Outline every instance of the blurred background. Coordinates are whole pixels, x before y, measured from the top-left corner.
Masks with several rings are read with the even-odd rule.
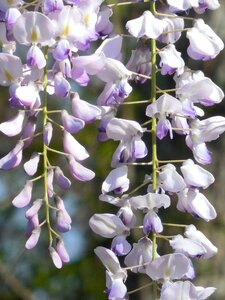
[[[38,245],[32,251],[24,250],[26,228],[25,209],[15,209],[12,205],[12,200],[20,191],[28,178],[23,169],[22,165],[12,171],[0,171],[0,300],[7,300],[28,299],[51,300],[73,299],[98,300],[108,299],[104,293],[105,285],[105,271],[104,267],[94,254],[93,249],[99,245],[109,247],[111,241],[97,236],[88,227],[89,218],[95,213],[106,212],[114,213],[115,208],[98,200],[98,196],[101,192],[101,184],[111,169],[110,164],[112,155],[118,143],[110,142],[98,143],[97,138],[97,123],[91,125],[87,125],[76,137],[87,149],[91,157],[86,161],[86,165],[96,172],[96,176],[93,181],[85,183],[73,181],[72,188],[67,192],[59,192],[73,220],[72,228],[70,232],[63,234],[63,238],[71,258],[70,263],[65,265],[60,271],[56,269],[48,255],[48,246],[47,231],[43,229]],[[219,249],[218,255],[207,261],[201,260],[194,260],[197,277],[194,285],[211,286],[217,287],[217,291],[210,299],[220,300],[225,299],[225,173],[225,134],[219,140],[208,145],[213,154],[213,163],[206,168],[215,175],[216,181],[204,193],[217,210],[218,218],[209,223],[196,220],[190,216],[177,211],[174,204],[162,217],[164,221],[188,224],[195,224]],[[184,33],[177,46],[188,66],[195,70],[202,69],[206,75],[225,90],[225,57],[224,50],[215,60],[202,63],[188,59],[186,50],[188,43]],[[183,137],[175,136],[174,141],[167,138],[158,144],[159,158],[164,159],[192,158],[191,152],[187,149]],[[113,7],[114,13],[112,20],[115,32],[127,34],[123,25],[129,20],[139,16],[144,10],[148,9],[148,4],[138,3],[128,6]],[[225,39],[225,1],[221,1],[221,8],[215,11],[210,11],[204,16],[205,20],[224,41]],[[103,84],[94,78],[87,89],[73,84],[73,89],[79,92],[81,98],[94,103],[103,88]],[[124,105],[119,109],[119,116],[129,119],[134,119],[141,123],[146,121],[145,114],[146,104],[132,106]],[[9,96],[6,88],[0,88],[0,123],[15,115],[15,111],[9,109]],[[150,83],[146,81],[145,85],[133,84],[133,91],[127,100],[132,101],[148,99],[150,95]],[[131,188],[137,186],[150,171],[147,167],[131,167],[129,173],[131,180]],[[128,290],[132,290],[149,282],[148,276],[130,274],[128,281]],[[131,54],[131,50],[136,48],[136,40],[124,37],[123,46],[123,62],[127,63]],[[15,144],[18,137],[13,140],[0,135],[0,157],[4,156]],[[206,109],[206,117],[216,115],[225,116],[225,101],[220,104]],[[23,163],[27,161],[33,152],[41,150],[41,139],[37,138],[24,153]],[[69,106],[69,100],[59,100],[49,96],[48,104],[49,108],[60,109]],[[151,299],[151,290],[147,288],[130,296],[130,300],[144,300]],[[49,152],[51,164],[61,166],[68,176],[68,171],[64,168],[65,162],[64,158]],[[43,188],[41,181],[36,181],[32,199],[43,197]],[[173,87],[173,81],[171,77],[158,78],[159,87],[168,88]],[[52,148],[62,149],[62,141],[59,133],[55,127]],[[163,242],[159,247],[159,254],[169,253],[171,249]],[[130,239],[136,241],[140,236],[136,233]],[[106,1],[106,3],[116,3],[116,1]],[[97,43],[90,52],[97,48]]]

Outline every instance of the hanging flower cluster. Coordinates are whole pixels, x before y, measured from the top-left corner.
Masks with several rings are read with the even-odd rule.
[[[160,215],[160,210],[169,208],[172,201],[176,201],[177,210],[208,222],[216,217],[215,208],[201,192],[214,182],[214,176],[200,165],[210,164],[212,159],[206,143],[217,139],[225,130],[225,117],[217,116],[204,119],[204,108],[221,102],[224,96],[223,91],[199,70],[192,70],[186,66],[181,53],[176,50],[176,43],[184,31],[189,42],[187,53],[191,59],[205,61],[215,58],[224,47],[223,42],[202,18],[194,19],[186,15],[192,9],[198,14],[203,14],[207,9],[214,10],[220,7],[218,0],[174,1],[150,1],[150,9],[126,23],[127,33],[138,41],[127,64],[123,64],[121,52],[123,36],[113,33],[113,26],[110,20],[113,5],[101,5],[105,0],[38,0],[30,3],[20,0],[0,2],[0,38],[1,42],[0,63],[0,85],[9,88],[9,105],[16,113],[15,117],[0,123],[0,132],[8,137],[19,136],[18,140],[10,152],[0,159],[0,170],[10,170],[21,164],[23,153],[35,138],[42,138],[42,148],[33,153],[23,166],[28,178],[20,193],[11,201],[16,208],[26,208],[27,234],[26,249],[32,249],[37,245],[43,226],[47,226],[49,234],[49,253],[57,269],[70,260],[60,233],[70,231],[72,220],[56,187],[66,191],[71,185],[71,180],[64,175],[64,169],[51,163],[49,151],[64,156],[71,177],[83,182],[90,181],[96,174],[84,165],[83,161],[89,157],[89,153],[74,136],[88,124],[98,121],[98,141],[112,140],[119,142],[111,161],[112,170],[103,182],[100,200],[119,207],[117,213],[95,213],[89,221],[91,229],[101,236],[112,240],[110,249],[99,246],[94,250],[106,268],[106,287],[109,300],[128,299],[129,293],[125,284],[129,272],[146,274],[150,279],[155,299],[185,299],[205,299],[216,290],[212,287],[197,287],[191,282],[195,276],[192,258],[208,259],[217,253],[217,248],[193,225],[180,225],[183,231],[169,238],[163,234],[164,227],[177,225],[164,223]],[[118,117],[117,113],[132,91],[131,80],[143,85],[148,79],[152,98],[138,103],[147,103],[144,123]],[[177,134],[183,135],[187,146],[193,152],[193,159],[162,161],[157,157],[157,143],[168,135],[173,139]],[[98,77],[105,85],[95,105],[81,99],[78,92],[72,89],[72,82],[87,88],[92,75]],[[150,167],[140,186],[129,192],[130,183],[127,166],[139,164],[136,160],[145,158],[151,155],[151,161],[139,163]],[[157,71],[163,76],[172,75],[174,80],[174,89],[164,90],[159,87],[156,78]],[[50,110],[51,94],[57,98],[70,100],[70,109]],[[157,244],[162,238],[167,240],[172,252],[168,254],[157,253]],[[43,194],[37,199],[33,199],[32,194],[36,180],[43,180]],[[62,149],[55,149],[50,145],[57,130],[61,130]],[[131,243],[132,230],[142,229],[143,236],[135,243]],[[90,55],[90,44],[100,39],[100,46]],[[151,132],[151,147],[142,138]],[[19,47],[25,50],[25,59],[19,57]],[[45,211],[45,216],[42,220],[40,210]],[[138,194],[141,188],[146,188],[142,195]],[[61,123],[54,117],[61,116]],[[38,169],[42,174],[36,176]]]
[[[214,176],[200,165],[211,164],[212,155],[207,147],[207,143],[216,139],[225,131],[225,117],[219,116],[204,118],[204,108],[221,102],[224,97],[223,91],[199,70],[192,70],[186,65],[181,53],[176,48],[176,43],[184,32],[189,42],[187,53],[191,59],[205,61],[215,58],[224,47],[223,42],[198,14],[203,14],[208,9],[214,10],[220,6],[218,1],[169,1],[165,4],[150,0],[150,9],[145,11],[135,19],[129,20],[126,24],[126,29],[131,37],[137,38],[137,47],[132,53],[126,67],[134,73],[126,78],[142,84],[150,79],[151,98],[138,103],[148,103],[146,107],[146,115],[149,119],[143,121],[142,125],[135,121],[119,118],[111,114],[102,119],[99,129],[102,138],[104,131],[104,140],[110,139],[120,142],[113,155],[111,164],[112,170],[102,184],[102,193],[98,199],[118,207],[117,213],[95,213],[90,219],[89,224],[92,230],[99,235],[112,240],[110,248],[100,246],[95,249],[95,253],[106,267],[106,291],[110,300],[128,299],[131,291],[127,291],[126,283],[128,271],[145,274],[149,277],[153,290],[153,298],[162,300],[185,299],[207,299],[215,290],[214,286],[205,288],[193,285],[192,280],[196,277],[192,260],[197,259],[208,259],[217,253],[217,249],[204,234],[193,225],[165,223],[159,212],[168,208],[174,203],[178,211],[191,214],[195,218],[201,219],[207,222],[216,218],[216,211],[208,199],[204,196],[203,191],[215,181]],[[183,135],[187,146],[192,151],[193,159],[175,160],[163,161],[158,158],[157,143],[167,136],[174,140],[176,134]],[[130,182],[128,173],[130,165],[149,165],[149,172],[145,177],[142,184],[129,191]],[[124,93],[123,84],[119,93],[108,93],[104,102],[101,94],[99,104],[109,106],[118,109],[127,96],[128,92]],[[156,76],[159,71],[163,76],[172,75],[174,82],[174,89],[162,90],[158,84]],[[172,253],[159,253],[157,249],[161,239],[167,240]],[[180,233],[172,236],[166,236],[163,229],[167,226],[180,227]],[[132,241],[132,232],[138,229],[144,232],[137,242]],[[141,138],[151,132],[151,146],[149,147]],[[147,156],[148,151],[152,159],[148,162],[135,162]],[[197,19],[186,16],[192,8],[197,14]],[[125,78],[125,71],[121,77]],[[138,104],[137,100],[132,104]]]

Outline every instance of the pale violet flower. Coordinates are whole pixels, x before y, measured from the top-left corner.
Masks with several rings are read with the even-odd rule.
[[[147,106],[146,111],[146,115],[150,117],[155,117],[158,119],[157,126],[157,138],[162,139],[167,135],[168,131],[170,135],[170,138],[174,138],[173,137],[172,127],[170,121],[166,118],[168,117],[172,117],[177,114],[182,113],[182,107],[181,102],[174,97],[169,95],[170,94],[165,94],[161,96],[155,101],[155,102]]]
[[[146,130],[140,126],[140,124],[135,121],[117,118],[111,118],[106,127],[106,131],[107,137],[120,142],[119,146],[117,148],[114,153],[112,160],[112,167],[117,167],[121,163],[131,162],[136,160],[136,159],[145,157],[147,154],[147,148],[145,144],[141,139],[143,132]]]
[[[190,130],[191,128],[189,135],[187,135],[186,139],[186,143],[189,148],[193,151],[194,159],[195,157],[196,161],[202,164],[207,164],[211,163],[211,154],[207,148],[205,142],[207,142],[215,140],[225,131],[225,118],[221,116],[213,116],[215,117],[211,117],[204,120],[194,119],[190,124]]]
[[[223,100],[224,94],[222,90],[209,78],[204,76],[204,74],[200,71],[192,71],[185,68],[185,74],[175,78],[176,84],[176,89],[177,87],[176,94],[177,96],[182,102],[187,99],[194,103],[201,103],[202,105],[209,106],[219,103]]]
[[[102,185],[102,192],[103,194],[107,193],[112,192],[116,194],[121,194],[128,190],[130,181],[127,176],[128,174],[128,167],[124,165],[112,170],[108,175],[104,181]]]
[[[171,246],[175,251],[177,253],[182,253],[187,256],[190,257],[194,257],[199,258],[203,256],[207,251],[206,250],[202,244],[196,240],[196,241],[193,240],[188,238],[184,238],[182,235],[178,234],[178,235],[171,239],[169,242]]]
[[[86,123],[90,123],[95,121],[95,120],[100,118],[101,114],[101,109],[98,107],[86,101],[80,99],[79,94],[75,92],[71,94],[72,112],[73,116],[80,119]]]
[[[205,259],[207,259],[215,255],[218,251],[217,247],[212,244],[209,240],[201,231],[197,230],[195,226],[192,224],[186,227],[184,235],[188,238],[199,243],[204,247],[206,251],[201,257]]]
[[[30,203],[32,195],[33,182],[29,180],[28,180],[21,191],[20,192],[13,200],[12,203],[15,207],[20,208],[22,208],[26,206]]]
[[[14,55],[6,53],[0,53],[0,84],[3,86],[8,86],[15,82],[17,82],[23,76],[22,69],[23,68],[22,63],[20,58]]]
[[[37,171],[38,166],[40,158],[40,154],[36,152],[33,152],[29,160],[26,163],[25,162],[23,166],[25,171],[29,176],[33,176]]]
[[[124,262],[126,266],[130,268],[132,272],[137,273],[146,273],[146,269],[152,260],[152,242],[149,238],[145,237],[140,239],[137,243],[133,243],[133,247],[129,254],[126,256]],[[156,253],[156,257],[159,257],[158,253],[157,255]]]
[[[153,260],[147,267],[146,274],[150,277],[155,281],[162,279],[166,281],[171,280],[181,279],[186,277],[190,274],[192,274],[191,278],[189,279],[193,279],[193,271],[192,273],[193,267],[191,261],[191,260],[181,253],[175,253],[173,254],[169,254],[161,256]]]
[[[172,44],[176,42],[181,36],[182,31],[184,27],[184,21],[182,18],[178,17],[177,18],[175,17],[176,15],[171,13],[171,12],[166,9],[164,12],[164,10],[162,11],[163,13],[171,15],[173,17],[169,17],[163,16],[163,20],[165,24],[164,32],[157,38],[157,40],[163,43],[169,44],[170,43]]]
[[[151,53],[149,47],[148,47],[145,45],[139,45],[136,50],[132,50],[131,56],[126,66],[128,69],[136,73],[143,74],[141,75],[149,76],[151,73],[151,67],[152,69],[151,62]],[[135,79],[135,80],[141,82],[139,83],[143,83],[148,79],[134,74],[133,76]]]
[[[209,221],[216,218],[217,215],[215,209],[208,200],[202,193],[200,193],[198,189],[189,189],[187,188],[182,191],[178,193],[177,192],[178,198],[177,209],[183,212],[187,212],[194,216],[194,217],[201,218],[206,221]]]
[[[190,159],[188,159],[182,164],[181,168],[180,168],[186,184],[190,187],[195,187],[200,188],[200,187],[205,189],[215,181],[215,179],[213,175],[208,171],[204,169],[200,166],[196,164]]]
[[[80,161],[84,160],[89,157],[89,155],[86,149],[69,133],[70,132],[64,131],[63,138],[63,143],[64,151],[69,154],[73,156],[75,160]]]
[[[13,26],[13,34],[18,43],[26,45],[37,44],[44,46],[51,44],[51,40],[54,32],[54,27],[50,19],[45,15],[39,12],[28,11],[26,12],[25,12],[18,18],[16,22]]]
[[[157,18],[149,11],[145,11],[142,15],[142,16],[135,19],[131,20],[126,23],[126,28],[129,32],[132,35],[137,38],[141,38],[143,37],[149,39],[149,38],[156,39],[162,34],[166,26],[166,24],[164,21]]]
[[[195,286],[189,281],[181,281],[171,282],[167,281],[169,282],[165,282],[162,286],[160,298],[159,300],[175,300],[173,299],[180,300],[184,299],[187,300],[203,300],[207,298],[217,290],[213,287],[209,287],[205,288],[199,286]]]
[[[106,283],[108,298],[110,300],[120,299],[124,299],[125,296],[127,292],[127,289],[124,283],[125,280],[126,282],[127,275],[126,271],[122,268],[121,267],[118,259],[114,253],[114,252],[109,249],[102,247],[98,247],[94,249],[95,253],[106,267]]]
[[[185,11],[193,7],[198,7],[199,5],[199,0],[167,0],[167,2],[171,8],[173,12],[174,11]]]
[[[22,153],[24,145],[23,141],[19,141],[16,145],[10,152],[0,159],[0,169],[7,170],[9,170],[16,167],[21,163],[22,159]]]
[[[119,217],[113,214],[106,213],[104,214],[95,214],[90,218],[89,223],[90,226],[93,231],[98,234],[104,237],[108,238],[112,238],[119,235],[127,235],[129,232],[129,228],[126,226],[124,224]]]
[[[159,173],[159,177],[160,185],[163,189],[165,191],[171,193],[176,193],[183,190],[186,186],[186,185],[183,178],[182,177],[176,170],[175,166],[171,164],[166,164],[168,165],[163,166],[161,171]]]
[[[69,170],[72,176],[76,179],[80,181],[88,181],[92,180],[95,176],[95,173],[91,170],[87,168],[82,165],[77,161],[76,161],[72,155],[69,155],[68,158]]]
[[[178,76],[179,75],[183,73],[185,64],[181,56],[181,53],[177,51],[174,45],[172,44],[170,44],[164,48],[163,49],[163,50],[159,52],[159,55],[161,59],[159,64],[161,68],[161,74],[164,75],[168,74],[170,75],[176,72]]]
[[[0,132],[1,132],[10,137],[17,135],[22,132],[25,115],[25,112],[21,110],[19,110],[16,116],[12,118],[7,121],[0,123]]]
[[[193,27],[187,31],[187,38],[189,39],[190,45],[187,50],[188,53],[191,58],[198,60],[209,60],[215,58],[220,52],[224,47],[224,43],[223,42],[216,34],[211,28],[211,27],[204,23],[203,19],[197,19],[194,24],[194,27]]]

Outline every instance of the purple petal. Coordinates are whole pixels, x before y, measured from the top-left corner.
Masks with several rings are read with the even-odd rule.
[[[62,261],[59,255],[52,246],[51,248],[50,246],[49,251],[49,253],[56,268],[61,269],[62,267]]]
[[[7,155],[0,159],[0,169],[7,170],[17,167],[20,163],[22,159],[22,152],[24,144],[23,141],[19,141],[13,149]]]
[[[35,153],[32,154],[30,160],[25,163],[24,165],[24,169],[26,173],[30,176],[32,176],[37,172],[38,164],[39,164],[40,156],[39,154],[35,152]]]
[[[37,228],[33,229],[31,236],[29,237],[25,245],[25,248],[29,250],[35,247],[38,242],[40,235],[41,231],[41,227],[35,227]]]
[[[68,254],[64,245],[64,243],[62,239],[61,238],[57,238],[56,247],[56,251],[60,257],[63,263],[66,263],[70,261],[69,254]]]
[[[68,132],[72,134],[79,132],[85,126],[85,122],[84,121],[69,114],[68,113],[66,110],[63,110],[61,114],[62,122],[64,129]]]
[[[53,182],[54,175],[54,171],[55,170],[51,169],[47,172],[47,185],[48,197],[52,198],[50,197],[52,197],[54,193]]]
[[[123,236],[116,236],[113,240],[111,246],[112,251],[118,256],[120,256],[127,255],[130,251],[132,247],[131,246],[126,239],[126,237],[122,235]]]
[[[85,148],[68,132],[66,131],[64,131],[63,142],[64,151],[69,154],[73,156],[76,159],[74,160],[80,161],[84,160],[89,157],[89,155]]]
[[[91,123],[92,122],[99,118],[101,115],[101,109],[96,106],[89,103],[85,101],[80,99],[78,93],[74,93],[72,96],[71,100],[72,102],[72,112],[74,116],[82,120],[87,123]]]
[[[61,189],[67,189],[71,186],[71,182],[63,173],[61,169],[57,166],[55,169],[54,175],[55,177],[56,182]]]
[[[88,181],[92,180],[95,176],[95,173],[89,169],[83,166],[78,162],[71,156],[70,155],[68,159],[69,165],[69,169],[72,176],[76,179],[80,181]]]
[[[25,116],[25,112],[21,110],[19,110],[17,115],[13,118],[7,121],[0,124],[0,131],[6,135],[10,137],[13,136],[17,135],[22,131],[24,118]]]
[[[32,206],[27,210],[25,214],[26,218],[30,219],[34,217],[37,214],[43,203],[43,199],[38,199],[34,201]]]
[[[31,46],[27,53],[27,64],[29,67],[33,67],[37,66],[38,69],[42,69],[44,68],[46,64],[46,60],[42,51],[38,46],[34,45],[32,46]]]
[[[18,195],[13,199],[12,203],[15,207],[20,208],[22,208],[26,206],[30,203],[32,195],[33,182],[31,181],[27,181],[24,187]]]
[[[53,128],[51,123],[49,122],[48,121],[44,127],[43,137],[45,145],[49,146],[47,145],[49,145],[52,138]]]

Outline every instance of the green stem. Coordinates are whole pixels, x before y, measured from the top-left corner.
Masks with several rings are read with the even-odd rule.
[[[47,182],[48,162],[47,147],[44,142],[43,145],[43,163],[44,183],[44,199],[46,206],[46,221],[48,229],[49,237],[49,247],[51,247],[53,239],[52,234],[50,222],[49,202],[48,196],[48,192],[47,188],[48,186]],[[43,109],[43,130],[47,122],[48,117],[47,106],[47,87],[48,83],[47,74],[47,68],[45,65],[44,72],[44,78],[43,82],[44,90]],[[44,53],[46,61],[48,60],[48,47],[45,47],[45,53]]]
[[[156,192],[157,188],[157,170],[158,166],[157,151],[157,144],[156,127],[157,123],[155,117],[153,117],[152,120],[151,128],[152,134],[152,186],[153,192]],[[156,61],[157,49],[156,44],[156,40],[152,39],[151,42],[151,60],[152,64],[151,85],[151,103],[154,103],[156,100],[156,76],[157,72]],[[156,233],[152,233],[152,257],[153,261],[156,257],[157,255],[156,249],[157,245],[156,238]],[[155,281],[153,284],[153,295],[154,299],[158,299],[158,291],[157,284]],[[156,15],[155,3],[151,1],[150,4],[150,11],[151,11],[153,15]]]

